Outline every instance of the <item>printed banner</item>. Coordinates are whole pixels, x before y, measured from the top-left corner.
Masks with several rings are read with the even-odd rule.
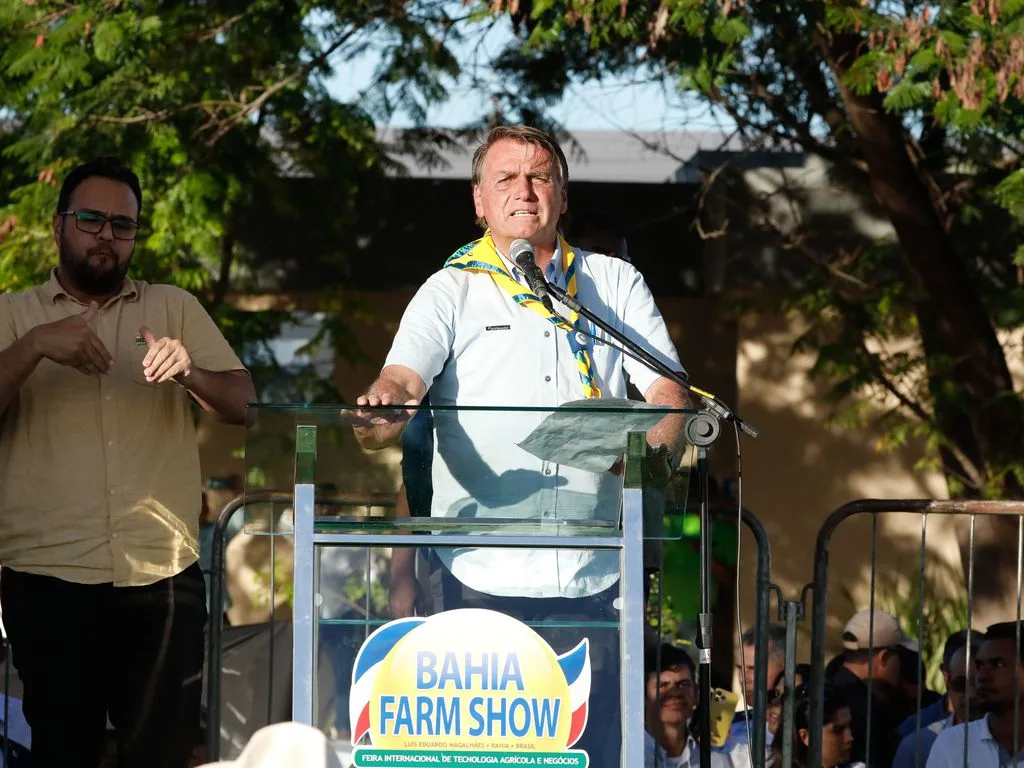
[[[365,641],[355,660],[350,700],[355,766],[477,765],[587,767],[590,761],[584,751],[571,749],[586,728],[591,681],[588,639],[560,657],[532,628],[499,612],[476,609],[459,609],[424,618],[399,619],[382,626]]]

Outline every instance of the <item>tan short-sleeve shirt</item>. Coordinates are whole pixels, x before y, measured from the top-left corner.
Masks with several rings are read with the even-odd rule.
[[[194,417],[188,393],[174,381],[156,385],[145,381],[142,363],[148,349],[138,330],[145,324],[159,337],[180,338],[196,367],[216,372],[245,369],[196,297],[179,288],[126,279],[122,291],[102,307],[91,325],[113,357],[112,371],[102,376],[87,376],[73,368],[42,359],[0,419],[0,563],[16,570],[86,584],[111,582],[118,586],[145,585],[176,574],[198,559],[198,520],[201,507],[201,481]],[[18,294],[0,295],[0,349],[5,349],[34,327],[84,312],[86,308],[63,289],[54,272],[46,284]]]

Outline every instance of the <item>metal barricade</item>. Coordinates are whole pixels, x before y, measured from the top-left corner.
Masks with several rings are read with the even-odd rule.
[[[771,583],[771,548],[767,533],[762,523],[746,508],[738,509],[734,503],[714,502],[710,509],[713,525],[722,524],[736,525],[738,518],[753,538],[756,548],[754,587],[755,600],[753,634],[754,646],[754,699],[744,704],[752,711],[749,734],[750,765],[754,768],[762,768],[765,762],[766,748],[766,719],[764,715],[767,707],[767,670],[769,653],[767,631],[770,621],[772,591],[779,589]],[[743,629],[738,602],[730,618],[735,630],[730,638],[715,637],[715,655],[721,654],[723,645],[727,651],[733,643],[742,644]],[[658,595],[659,604],[648,606],[658,616],[659,626],[654,628],[661,635],[662,594],[660,589]],[[672,568],[672,564],[660,551],[658,563],[658,571]],[[737,586],[740,586],[740,561],[736,566]],[[737,536],[742,536],[742,531],[737,531]]]
[[[870,617],[867,684],[867,758],[871,759],[871,740],[880,736],[870,727],[873,703],[874,614],[878,581],[878,518],[880,514],[919,514],[921,522],[920,553],[917,569],[919,589],[917,612],[918,627],[924,627],[927,553],[927,523],[930,515],[950,515],[967,516],[969,525],[966,570],[966,611],[964,627],[973,630],[975,565],[975,529],[978,516],[1017,517],[1016,624],[1016,662],[1018,673],[1020,665],[1020,633],[1022,582],[1024,559],[1024,501],[946,501],[924,500],[857,500],[839,507],[827,518],[818,534],[815,551],[813,584],[804,589],[804,597],[812,589],[813,597],[808,759],[806,765],[821,765],[824,720],[825,666],[830,555],[833,535],[842,522],[859,515],[871,515],[871,543],[869,609],[872,613]],[[922,694],[924,687],[923,672],[919,663],[918,670],[916,733],[921,731]],[[1014,723],[1019,723],[1019,673],[1015,678],[1014,705]],[[1020,737],[1015,724],[1014,737],[1014,756],[1020,751]],[[792,712],[785,714],[789,731],[788,747],[792,739]],[[966,669],[971,670],[971,642],[966,645]],[[963,741],[963,765],[967,766],[967,737]],[[916,765],[925,765],[918,751]],[[787,768],[791,763],[787,760],[782,764]]]
[[[292,505],[293,492],[271,491],[259,491],[239,495],[228,502],[219,514],[213,533],[211,549],[210,609],[207,643],[206,719],[207,759],[214,762],[220,758],[222,713],[222,667],[224,616],[223,606],[226,589],[225,580],[226,532],[234,516],[248,504]],[[268,590],[269,656],[267,672],[267,724],[272,720],[271,706],[273,699],[273,678],[275,639],[273,628],[275,623],[274,597],[277,589],[275,569],[276,557],[275,546],[277,537],[285,534],[266,534],[270,540],[270,569]],[[394,497],[375,496],[362,498],[331,498],[317,499],[318,506],[346,509],[365,509],[368,513],[373,508],[394,506]]]
[[[762,523],[745,508],[741,511],[743,523],[754,537],[757,547],[757,559],[755,578],[755,616],[754,631],[755,645],[754,696],[750,740],[751,761],[754,768],[761,768],[765,764],[767,723],[766,718],[768,687],[767,673],[768,647],[767,631],[769,623],[771,591],[779,589],[771,583],[771,549],[769,539]],[[736,629],[737,637],[742,632],[738,623]],[[737,561],[737,574],[741,565]],[[723,509],[721,517],[727,516]],[[734,520],[736,511],[731,511]]]

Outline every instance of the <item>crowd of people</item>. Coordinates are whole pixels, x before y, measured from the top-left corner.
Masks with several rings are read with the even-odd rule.
[[[921,660],[917,643],[905,636],[894,616],[882,611],[861,611],[848,620],[843,633],[844,650],[825,666],[822,729],[816,742],[820,747],[821,764],[809,763],[814,696],[808,664],[795,665],[790,752],[793,768],[967,768],[1000,768],[1024,763],[1024,708],[1020,699],[1024,686],[1024,641],[1019,646],[1016,622],[997,623],[984,632],[958,631],[945,641],[941,666],[944,692],[922,689]],[[693,658],[677,645],[663,644],[660,649],[648,648],[645,721],[647,734],[646,768],[686,768],[699,765],[698,729],[693,721],[697,700]],[[783,766],[786,726],[784,716],[786,648],[784,628],[772,625],[765,631],[769,687],[764,765],[774,768]],[[750,750],[749,734],[754,711],[747,707],[737,713],[724,744],[712,744],[712,766],[739,768],[758,764]],[[737,659],[737,674],[744,683],[745,701],[753,701],[755,632],[745,632]]]

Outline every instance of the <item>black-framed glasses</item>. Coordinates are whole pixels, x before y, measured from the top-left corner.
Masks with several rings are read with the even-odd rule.
[[[66,216],[74,216],[77,229],[85,233],[96,234],[102,230],[109,220],[111,226],[111,230],[114,237],[121,240],[133,240],[136,236],[139,229],[139,223],[127,216],[107,216],[101,212],[87,209],[74,209],[61,212],[57,215]]]

